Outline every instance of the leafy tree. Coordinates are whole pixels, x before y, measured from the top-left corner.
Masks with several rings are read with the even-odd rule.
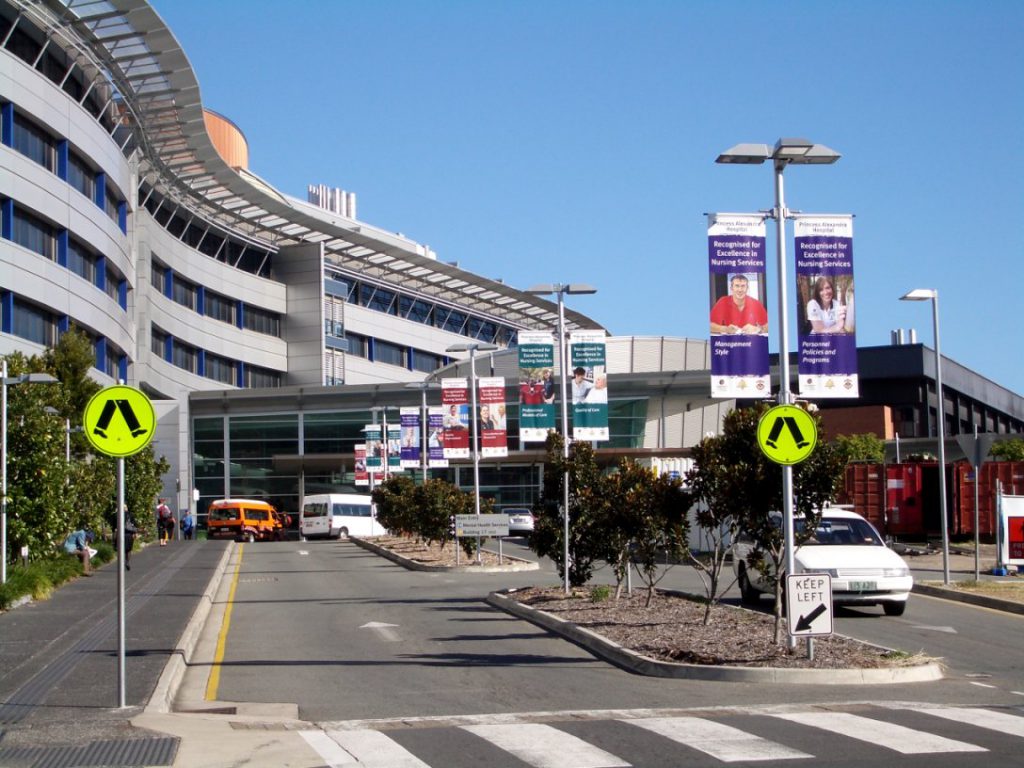
[[[687,549],[688,539],[687,511],[691,505],[691,495],[682,488],[681,481],[664,474],[659,476],[634,461],[624,460],[619,464],[618,471],[603,478],[601,493],[603,514],[599,518],[604,524],[595,530],[600,540],[615,543],[607,558],[613,565],[620,589],[625,568],[634,562],[647,587],[646,606],[650,606],[656,585],[669,571],[661,566],[666,562],[677,562]]]
[[[415,482],[405,473],[395,473],[373,489],[371,496],[377,507],[377,518],[381,525],[396,535],[411,535],[416,532],[416,512],[414,500]]]
[[[544,469],[542,496],[534,508],[536,523],[530,546],[533,551],[554,561],[561,575],[565,578],[563,519],[561,515],[565,473],[569,474],[569,583],[573,586],[581,586],[590,580],[595,560],[603,556],[607,550],[598,533],[602,528],[599,511],[601,506],[601,476],[590,444],[585,442],[574,443],[567,459],[562,456],[562,437],[552,431],[546,442],[546,459]]]
[[[882,463],[885,459],[885,442],[872,433],[863,433],[850,435],[840,435],[834,440],[835,448],[844,464],[857,461],[876,463]]]
[[[990,454],[993,459],[1005,461],[1024,461],[1024,439],[1015,438],[1009,440],[1001,441],[996,443],[991,447]]]
[[[731,495],[733,473],[731,461],[746,454],[745,436],[730,425],[721,434],[705,438],[691,450],[695,465],[687,474],[687,482],[696,501],[695,521],[704,534],[711,548],[700,556],[690,553],[690,561],[700,577],[705,591],[705,608],[703,623],[709,625],[712,615],[712,607],[731,586],[733,582],[722,585],[726,558],[729,552],[728,542],[735,540],[739,532],[742,519]]]
[[[721,499],[728,499],[738,520],[739,531],[750,536],[755,544],[745,567],[757,569],[774,588],[775,643],[781,642],[782,597],[781,593],[784,553],[783,533],[770,513],[782,510],[782,467],[769,460],[759,449],[756,438],[758,421],[770,406],[763,404],[754,408],[731,411],[723,422],[722,449],[714,464],[697,469],[717,473],[711,483]],[[821,508],[832,500],[841,478],[843,463],[834,446],[820,443],[807,459],[793,467],[794,515],[806,519],[805,531],[794,534],[794,547],[802,544],[817,526]]]
[[[417,515],[417,531],[428,544],[436,541],[443,547],[454,537],[453,515],[473,514],[474,506],[472,496],[461,491],[454,485],[442,479],[430,479],[414,489],[413,500]]]

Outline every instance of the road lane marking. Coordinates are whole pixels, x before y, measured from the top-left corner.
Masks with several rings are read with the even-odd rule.
[[[724,762],[778,760],[808,758],[813,756],[719,722],[690,717],[621,720],[630,725],[642,728],[709,755]]]
[[[237,561],[227,599],[224,617],[216,646],[215,654],[207,684],[205,699],[209,701],[217,701],[221,664],[224,657],[235,593],[237,588],[244,549],[245,544],[239,544],[237,551]]]
[[[1024,737],[1024,717],[992,710],[951,707],[949,708],[937,708],[921,709],[920,711],[938,717],[960,722],[1006,734],[1010,734],[1020,737]]]
[[[299,733],[309,745],[330,768],[336,768],[340,766],[353,765],[357,764],[356,759],[342,748],[339,744],[322,731],[304,731]]]
[[[327,735],[343,750],[354,758],[356,763],[367,768],[431,768],[428,764],[424,763],[400,745],[379,731],[365,730],[361,731],[328,731]]]
[[[883,721],[842,712],[806,712],[797,714],[772,714],[771,716],[799,724],[832,732],[842,736],[893,750],[903,754],[921,754],[955,752],[982,752],[987,750],[979,746],[919,731]]]
[[[529,724],[507,725],[485,725],[463,726],[463,730],[478,736],[536,768],[630,768],[630,764],[616,756],[590,744],[574,736],[544,724]]]
[[[397,628],[399,625],[380,622],[370,622],[359,627],[361,629],[370,629],[383,640],[389,642],[400,642],[401,638],[392,628]]]

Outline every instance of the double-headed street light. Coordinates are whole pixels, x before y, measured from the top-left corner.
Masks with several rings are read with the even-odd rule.
[[[558,313],[559,360],[561,387],[561,427],[563,443],[563,459],[567,461],[569,445],[567,384],[568,380],[568,357],[566,353],[566,342],[564,311],[564,294],[595,294],[597,289],[587,284],[577,283],[536,284],[525,292],[536,295],[557,295]],[[563,547],[564,592],[568,595],[570,591],[569,574],[569,474],[567,469],[563,479]]]
[[[945,413],[941,371],[941,358],[939,324],[938,293],[937,289],[914,289],[899,298],[905,301],[931,301],[932,305],[934,341],[935,347],[935,373],[937,405],[936,410],[936,422],[938,446],[939,478],[939,494],[941,526],[944,584],[949,584],[950,574],[948,554],[949,544],[945,480]]]
[[[792,217],[784,202],[783,172],[788,165],[833,164],[842,156],[827,146],[796,138],[780,138],[773,148],[766,144],[739,144],[719,155],[715,162],[723,164],[761,164],[769,160],[773,162],[775,173],[775,206],[770,215],[776,221],[776,228],[779,317],[779,363],[780,377],[779,404],[791,404],[793,399],[790,384],[788,318],[788,301],[785,241],[786,237],[786,219]],[[795,574],[793,507],[793,477],[791,465],[783,465],[784,544],[785,548],[786,573]]]
[[[428,478],[429,458],[429,430],[427,400],[427,390],[441,388],[440,384],[432,380],[433,373],[423,381],[406,383],[405,388],[410,389],[419,389],[421,393],[421,412],[420,449],[421,467],[424,484]]]
[[[31,373],[8,377],[8,365],[5,357],[0,368],[0,449],[2,469],[2,480],[0,480],[0,584],[6,583],[7,577],[7,561],[8,557],[7,548],[7,390],[9,386],[27,383],[54,383],[58,380],[49,374],[41,373]]]

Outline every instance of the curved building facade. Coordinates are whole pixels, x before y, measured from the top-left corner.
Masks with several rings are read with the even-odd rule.
[[[248,146],[241,128],[203,106],[196,76],[170,29],[144,0],[112,0],[103,3],[0,1],[0,352],[40,353],[72,325],[88,333],[96,350],[95,379],[106,385],[122,380],[147,392],[156,404],[159,422],[154,449],[173,463],[164,493],[186,506],[192,484],[189,447],[188,395],[193,392],[280,387],[360,385],[414,382],[453,361],[446,349],[471,339],[513,347],[518,329],[549,329],[557,323],[557,305],[441,261],[425,245],[354,219],[354,204],[342,215],[284,194],[248,170]],[[586,316],[567,312],[568,328],[600,328]]]

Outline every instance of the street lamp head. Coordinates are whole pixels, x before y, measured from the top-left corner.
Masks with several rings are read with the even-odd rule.
[[[760,164],[771,158],[772,154],[768,144],[743,143],[734,146],[717,157],[716,162],[724,164]]]
[[[526,293],[537,295],[564,294],[593,294],[597,292],[596,288],[588,284],[578,283],[557,283],[555,284],[538,284],[527,289]]]
[[[429,389],[441,388],[442,385],[435,381],[425,380],[418,382],[410,382],[405,384],[404,387],[408,389],[420,389],[424,390]]]
[[[899,298],[900,300],[909,301],[921,301],[937,299],[938,293],[936,289],[914,289]]]
[[[457,343],[447,348],[445,352],[461,352],[468,351],[472,352],[483,351],[490,351],[499,349],[498,345],[486,342],[471,342],[467,343]]]

